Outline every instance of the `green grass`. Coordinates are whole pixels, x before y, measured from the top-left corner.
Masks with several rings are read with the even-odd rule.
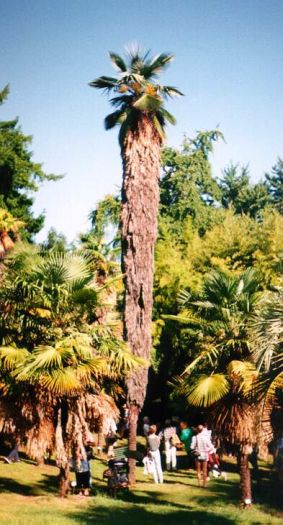
[[[248,525],[263,524],[282,524],[283,517],[275,500],[268,468],[262,468],[262,477],[261,488],[254,492],[258,501],[250,510],[242,511],[238,505],[238,476],[236,472],[229,472],[227,481],[217,480],[210,481],[206,489],[197,487],[194,473],[189,474],[184,470],[165,475],[165,482],[163,486],[155,485],[143,475],[143,469],[138,467],[138,482],[136,488],[129,493],[121,493],[116,500],[107,496],[101,476],[106,464],[101,460],[94,460],[92,464],[92,472],[97,491],[96,495],[86,498],[71,496],[61,501],[57,496],[56,480],[58,471],[56,467],[45,465],[39,468],[27,461],[22,461],[18,464],[0,464],[0,525],[58,525],[83,524],[112,525],[185,525],[190,524],[215,525],[244,524]],[[235,471],[235,465],[230,464],[228,468]]]

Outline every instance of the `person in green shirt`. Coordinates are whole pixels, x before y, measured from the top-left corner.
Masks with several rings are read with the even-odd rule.
[[[181,442],[184,444],[188,457],[188,468],[193,468],[194,463],[191,450],[191,445],[193,434],[193,430],[189,426],[187,422],[185,421],[181,421],[180,424],[180,433],[179,437]]]

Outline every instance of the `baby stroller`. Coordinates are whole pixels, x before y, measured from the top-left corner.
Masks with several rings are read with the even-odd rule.
[[[107,479],[107,484],[109,496],[116,497],[117,491],[122,489],[127,491],[129,487],[129,481],[128,474],[129,470],[128,465],[128,461],[125,457],[120,459],[113,459],[109,460],[108,465],[108,469],[104,471],[103,476],[104,479]]]
[[[215,452],[213,452],[208,454],[208,471],[209,477],[216,478],[221,478],[225,480],[226,481],[227,480],[227,476],[226,472],[222,471],[219,455]]]

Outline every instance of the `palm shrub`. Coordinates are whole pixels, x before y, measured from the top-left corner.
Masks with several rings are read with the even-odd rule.
[[[26,453],[38,462],[42,461],[46,453],[55,452],[57,464],[60,469],[59,484],[60,495],[64,496],[68,489],[68,479],[71,450],[87,439],[91,431],[97,431],[107,414],[117,419],[118,411],[112,399],[101,391],[103,380],[109,373],[108,359],[100,355],[92,345],[92,339],[84,334],[74,334],[59,341],[53,346],[41,345],[30,352],[10,347],[0,347],[1,373],[6,376],[1,386],[5,388],[4,394],[5,419],[3,431],[13,431],[17,438],[26,440]],[[10,404],[14,401],[11,409],[7,405],[7,400]]]
[[[114,108],[113,112],[106,116],[105,121],[106,130],[116,126],[120,127],[119,136],[123,169],[121,227],[122,269],[124,276],[125,291],[124,308],[124,338],[128,343],[134,355],[149,359],[151,346],[152,295],[153,281],[154,246],[157,233],[157,222],[159,198],[160,156],[160,148],[165,136],[165,126],[168,122],[174,125],[175,119],[165,108],[164,100],[182,94],[176,87],[160,85],[155,81],[159,75],[173,59],[173,54],[162,53],[153,58],[149,52],[142,54],[139,49],[133,49],[128,52],[126,59],[115,53],[110,53],[110,59],[118,73],[118,77],[102,76],[90,82],[90,86],[111,94],[110,103]],[[147,383],[148,367],[138,370],[127,380],[129,413],[129,449],[136,451],[136,435],[138,415],[144,402]],[[135,482],[134,460],[130,459],[130,483]]]
[[[271,422],[275,439],[281,437],[283,431],[282,416],[283,402],[282,398],[283,386],[283,292],[281,287],[276,290],[264,296],[256,313],[252,320],[250,329],[251,333],[253,353],[254,359],[260,372],[257,388],[257,396],[263,399],[263,407],[261,417],[261,428],[267,426]]]
[[[105,307],[105,291],[113,285],[113,278],[105,279],[103,285],[98,284],[93,262],[81,254],[61,253],[40,253],[36,248],[23,246],[18,248],[6,263],[6,270],[1,291],[2,324],[1,329],[0,370],[1,407],[3,430],[27,442],[26,449],[31,458],[41,461],[47,450],[55,451],[60,473],[60,495],[65,496],[68,486],[69,459],[72,448],[77,448],[78,443],[86,438],[89,431],[102,428],[106,414],[117,418],[117,409],[112,398],[106,395],[107,391],[112,392],[124,376],[132,372],[134,368],[143,363],[130,353],[122,339],[119,324],[114,318],[109,324],[101,324],[101,312]]]
[[[248,333],[249,321],[254,313],[259,300],[259,280],[254,271],[250,269],[239,275],[229,275],[217,270],[205,278],[201,297],[194,300],[186,290],[180,294],[180,302],[182,309],[179,316],[167,316],[194,328],[197,339],[195,358],[188,364],[183,373],[177,380],[177,391],[186,397],[189,405],[205,408],[209,407],[212,421],[216,431],[224,439],[238,446],[239,454],[242,504],[247,505],[251,504],[251,483],[248,462],[248,453],[257,440],[257,404],[253,396],[253,392],[258,379],[258,374],[254,362]]]

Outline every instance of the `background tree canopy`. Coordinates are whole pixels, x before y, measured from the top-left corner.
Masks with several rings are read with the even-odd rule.
[[[261,292],[275,289],[282,284],[283,252],[282,179],[282,162],[280,158],[264,180],[254,184],[247,168],[232,164],[225,168],[220,178],[213,176],[210,158],[215,141],[224,139],[222,133],[217,130],[198,132],[194,138],[185,137],[181,148],[164,147],[162,151],[162,163],[160,185],[159,233],[155,251],[154,312],[153,328],[154,340],[152,354],[151,379],[145,407],[146,412],[152,410],[154,400],[159,400],[158,408],[172,406],[170,382],[173,376],[180,374],[193,359],[197,348],[195,329],[164,319],[165,315],[178,315],[180,308],[178,298],[181,290],[186,290],[196,298],[201,292],[206,275],[213,270],[224,272],[235,279],[248,269],[253,268],[258,274]],[[120,200],[118,196],[106,196],[91,214],[92,224],[91,235],[115,243],[117,258],[119,255],[119,220]]]

